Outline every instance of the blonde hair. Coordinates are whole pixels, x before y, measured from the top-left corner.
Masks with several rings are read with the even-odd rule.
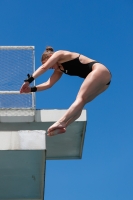
[[[47,58],[50,57],[48,56],[54,53],[54,49],[50,46],[47,46],[41,57],[41,62]]]

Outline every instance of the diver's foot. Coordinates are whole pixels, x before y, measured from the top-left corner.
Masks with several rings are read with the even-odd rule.
[[[56,129],[61,129],[66,128],[65,123],[61,122],[57,122],[59,121],[56,122],[52,125],[49,127],[47,131],[50,132]]]
[[[64,133],[66,132],[66,128],[58,128],[51,131],[48,131],[48,135],[47,133],[48,136],[53,136]]]

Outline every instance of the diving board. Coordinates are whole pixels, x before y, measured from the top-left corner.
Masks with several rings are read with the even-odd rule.
[[[83,110],[81,116],[73,123],[67,127],[67,129],[66,133],[57,135],[58,136],[51,136],[53,137],[46,136],[46,150],[47,148],[46,158],[47,160],[60,159],[80,159],[82,158],[83,148],[84,143],[87,117],[86,114],[86,110]],[[49,126],[50,126],[60,118],[66,111],[67,110],[35,110],[35,115],[29,116],[24,114],[27,112],[24,110],[14,110],[6,111],[2,109],[0,111],[0,132],[2,131],[8,132],[12,131],[16,132],[22,130],[47,130]],[[6,112],[11,112],[8,116]]]
[[[67,110],[35,110],[35,115],[27,116],[25,110],[9,110],[9,116],[7,115],[8,111],[1,109],[0,112],[0,178],[0,199],[17,200],[44,200],[45,182],[46,160],[76,159],[82,159],[84,141],[85,137],[86,123],[86,110],[83,110],[81,115],[75,122],[68,126],[66,133],[51,137],[47,136],[45,130],[64,114]]]

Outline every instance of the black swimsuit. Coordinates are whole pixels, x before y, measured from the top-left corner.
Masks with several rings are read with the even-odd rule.
[[[72,76],[78,76],[82,78],[86,78],[88,74],[92,71],[92,67],[95,63],[99,63],[97,61],[93,61],[89,63],[85,64],[81,63],[79,59],[80,55],[78,57],[72,60],[67,61],[63,63],[60,64],[62,65],[64,69],[62,70],[59,65],[59,69],[64,73]],[[109,82],[107,85],[108,85],[111,83]]]

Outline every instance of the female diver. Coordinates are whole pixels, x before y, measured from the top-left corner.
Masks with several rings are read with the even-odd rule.
[[[85,105],[86,104],[91,101],[100,94],[106,90],[109,86],[111,79],[111,74],[109,70],[102,64],[96,61],[81,54],[74,52],[67,51],[61,50],[54,52],[53,48],[48,46],[42,55],[41,59],[42,65],[30,76],[25,80],[20,90],[20,93],[26,93],[40,91],[48,89],[52,87],[61,77],[63,73],[73,76],[78,76],[84,79],[84,80],[80,88],[76,98],[74,102],[73,103],[62,117],[56,122],[51,126],[47,129],[48,136],[52,136],[63,133],[66,131],[66,127],[77,119],[81,114],[82,110]],[[51,77],[45,82],[39,85],[32,87],[30,87],[30,83],[39,76],[47,71],[49,69],[53,69],[54,71]]]

